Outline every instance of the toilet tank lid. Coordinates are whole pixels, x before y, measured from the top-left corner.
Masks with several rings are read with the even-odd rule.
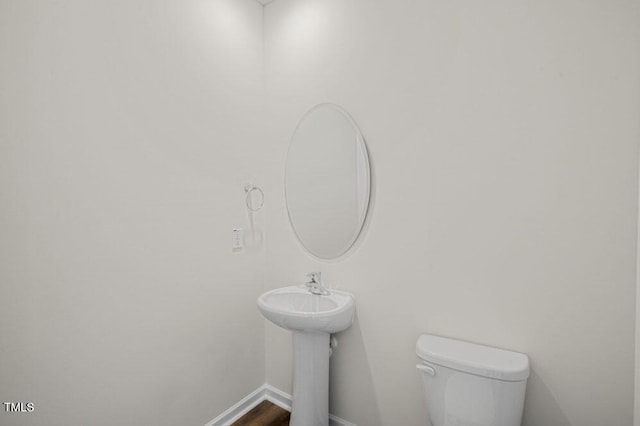
[[[457,370],[485,377],[508,381],[521,381],[527,379],[529,375],[529,358],[524,354],[486,346],[427,334],[423,334],[419,338],[416,345],[416,354],[425,361]]]

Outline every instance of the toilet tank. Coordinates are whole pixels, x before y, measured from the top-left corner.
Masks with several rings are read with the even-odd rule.
[[[520,426],[522,417],[527,379],[529,375],[529,361],[526,355],[519,353],[432,335],[424,334],[419,337],[416,346],[416,352],[420,360],[417,366],[423,381],[428,411],[432,426]]]

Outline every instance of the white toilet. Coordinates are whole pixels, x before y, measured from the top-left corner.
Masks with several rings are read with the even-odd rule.
[[[420,360],[417,366],[423,381],[428,411],[432,426],[520,426],[522,417],[527,379],[529,375],[529,361],[526,355],[519,353],[426,334],[419,336],[416,346],[416,352]]]

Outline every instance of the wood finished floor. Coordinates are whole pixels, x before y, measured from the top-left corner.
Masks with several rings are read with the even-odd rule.
[[[268,401],[263,401],[230,426],[289,426],[290,412],[279,407]]]

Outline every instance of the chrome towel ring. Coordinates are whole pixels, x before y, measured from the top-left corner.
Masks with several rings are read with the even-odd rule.
[[[261,210],[264,204],[264,193],[261,188],[251,184],[247,184],[244,189],[246,194],[246,205],[249,210],[253,212],[257,212],[257,211]],[[252,192],[258,191],[260,195],[260,201],[259,205],[254,209],[253,204]]]

